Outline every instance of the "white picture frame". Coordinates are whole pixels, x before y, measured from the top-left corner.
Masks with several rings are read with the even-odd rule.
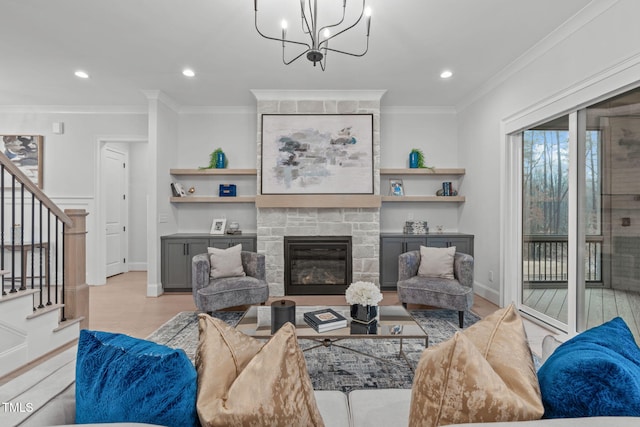
[[[392,196],[404,196],[405,194],[404,190],[403,181],[402,179],[396,179],[398,178],[394,179],[390,179],[389,182],[390,183],[389,190],[389,195]]]
[[[210,234],[215,235],[221,235],[225,233],[226,225],[226,219],[214,219],[211,227]]]

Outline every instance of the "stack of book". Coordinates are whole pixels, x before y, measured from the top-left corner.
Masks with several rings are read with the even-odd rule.
[[[304,313],[304,321],[315,330],[320,333],[336,329],[347,327],[347,319],[343,316],[330,308],[323,309]]]

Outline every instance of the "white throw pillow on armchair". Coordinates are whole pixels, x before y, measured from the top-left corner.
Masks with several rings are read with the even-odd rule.
[[[449,279],[454,279],[453,265],[456,248],[457,247],[453,246],[446,248],[441,248],[420,246],[420,252],[421,258],[418,273],[419,276],[444,278]]]
[[[243,268],[241,256],[242,247],[241,243],[226,249],[222,249],[209,247],[208,252],[210,259],[211,268],[210,271],[210,277],[214,279],[228,277],[237,277],[246,276]]]

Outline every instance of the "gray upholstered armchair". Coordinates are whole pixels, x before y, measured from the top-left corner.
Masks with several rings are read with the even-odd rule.
[[[418,276],[418,271],[421,259],[420,251],[416,250],[399,255],[399,279],[397,283],[397,291],[400,302],[406,307],[408,303],[427,305],[459,311],[459,326],[463,328],[464,311],[471,308],[473,301],[473,275],[474,261],[472,255],[456,252],[454,258],[454,279]]]
[[[210,259],[208,254],[200,254],[193,257],[192,262],[192,290],[196,306],[200,311],[211,312],[220,309],[242,305],[264,304],[269,296],[269,289],[265,277],[265,255],[253,252],[241,251],[242,265],[246,276],[238,277],[227,277],[214,279],[210,277]]]

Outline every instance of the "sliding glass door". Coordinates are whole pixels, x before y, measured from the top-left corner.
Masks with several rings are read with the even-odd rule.
[[[520,134],[521,228],[520,240],[521,276],[518,298],[522,310],[554,326],[567,331],[580,331],[603,323],[619,315],[624,319],[636,337],[640,337],[640,90],[636,89],[586,108],[527,129]]]
[[[522,132],[522,275],[521,304],[531,309],[547,320],[552,319],[551,323],[567,324],[568,311],[567,299],[568,295],[569,251],[568,243],[569,209],[569,117],[565,116]]]
[[[589,205],[584,206],[586,220],[594,235],[599,235],[600,241],[595,241],[587,234],[585,243],[588,255],[600,253],[599,259],[601,266],[599,273],[592,281],[587,280],[584,298],[584,322],[586,328],[596,326],[617,316],[623,317],[638,341],[640,337],[640,127],[640,89],[635,89],[586,108],[585,113],[587,148],[589,143],[599,147],[602,159],[598,166],[600,179],[592,180],[600,183],[599,189],[590,187],[585,190],[600,193],[600,218],[595,217],[595,212]],[[587,161],[586,168],[591,166]],[[598,234],[596,222],[600,230]]]

